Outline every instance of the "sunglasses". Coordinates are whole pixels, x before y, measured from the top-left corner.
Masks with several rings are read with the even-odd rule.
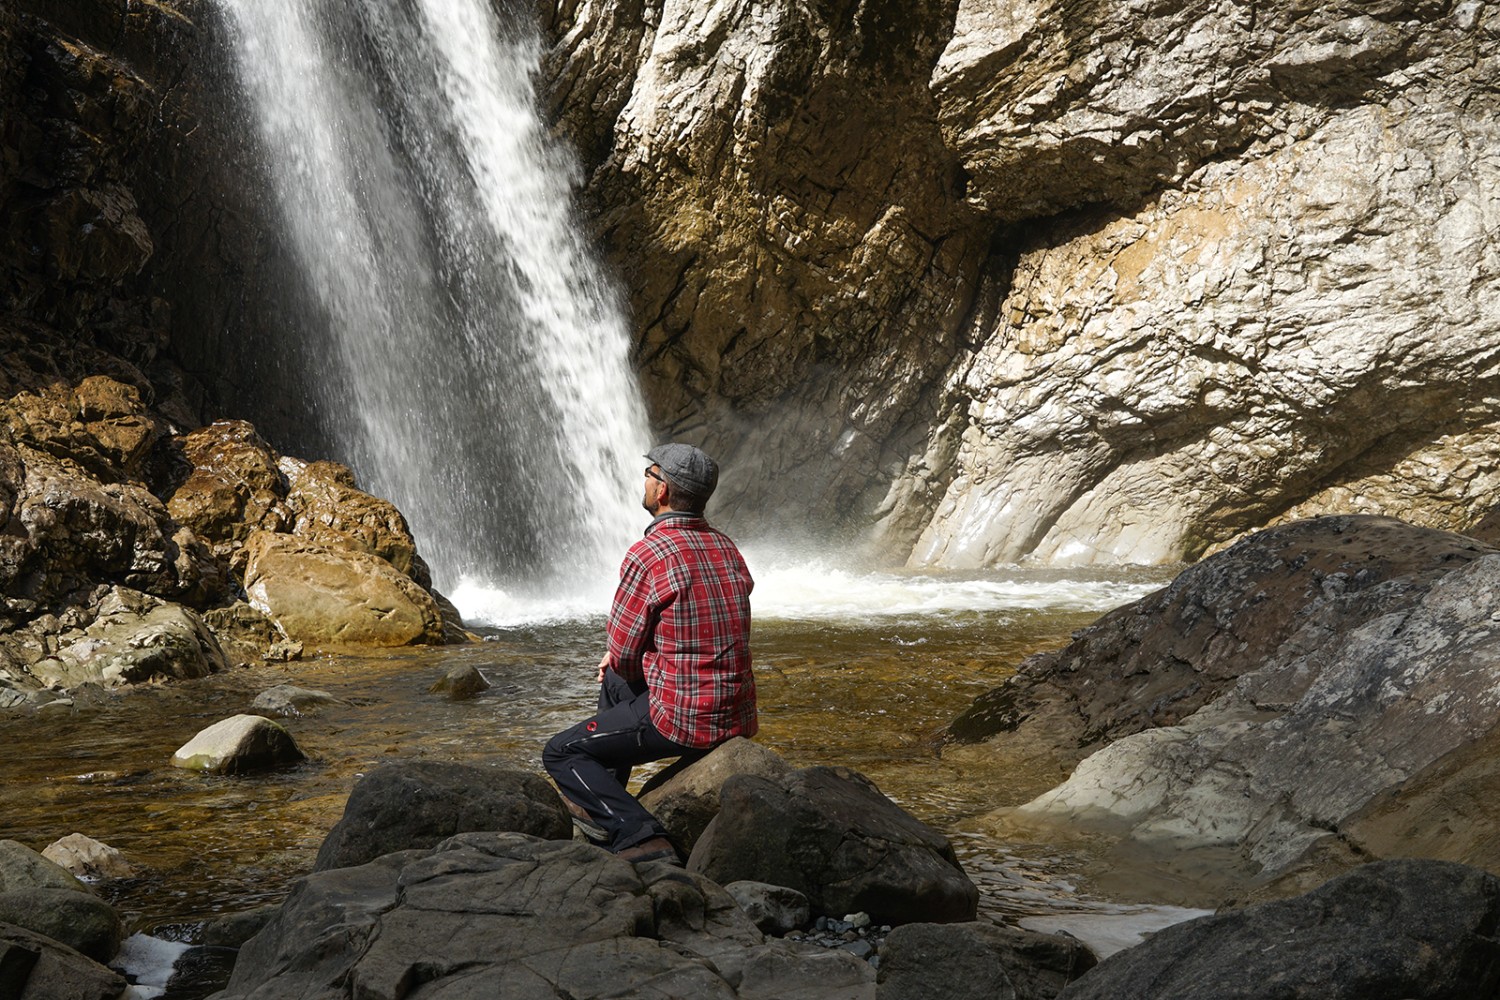
[[[644,473],[647,478],[655,479],[659,482],[667,482],[659,475],[652,471],[652,467],[647,466]]]

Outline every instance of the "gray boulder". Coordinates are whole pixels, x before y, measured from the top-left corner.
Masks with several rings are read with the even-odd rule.
[[[396,763],[379,768],[363,777],[352,790],[342,818],[332,829],[317,854],[314,871],[360,865],[393,851],[430,848],[452,835],[474,831],[517,832],[549,839],[568,839],[571,834],[571,821],[553,785],[536,775],[508,767],[487,767],[456,763],[427,761]]]
[[[491,686],[478,669],[473,664],[463,664],[451,668],[429,688],[429,693],[445,695],[449,700],[458,701],[471,699]]]
[[[1493,868],[1500,862],[1494,722],[1500,707],[1494,664],[1500,655],[1500,552],[1465,536],[1419,528],[1388,518],[1345,516],[1299,522],[1260,532],[1188,569],[1162,591],[1110,614],[1078,633],[1067,648],[1029,659],[1006,685],[984,697],[951,728],[955,737],[994,734],[987,752],[1004,755],[1052,746],[1072,774],[1065,783],[1000,816],[1008,823],[1080,829],[1122,838],[1121,851],[1194,876],[1201,901],[1216,902],[1280,875],[1297,879],[1293,893],[1374,857],[1436,856]]]
[[[451,838],[429,851],[388,854],[366,865],[320,871],[298,883],[272,922],[242,949],[222,1000],[294,996],[304,1000],[344,1000],[352,983],[362,997],[441,996],[446,1000],[526,1000],[552,996],[725,1000],[736,998],[873,999],[873,971],[851,956],[799,951],[781,942],[767,942],[720,887],[700,877],[657,862],[635,866],[593,846],[567,841],[545,841],[515,833],[468,833]]]
[[[654,775],[642,788],[639,797],[641,802],[667,829],[671,838],[688,854],[719,810],[721,787],[731,776],[749,774],[773,780],[791,772],[791,766],[773,750],[741,737],[724,742],[707,756],[685,767],[672,766]]]
[[[87,888],[71,872],[15,840],[0,840],[0,893],[33,888],[58,888],[87,893]]]
[[[877,1000],[1054,1000],[1066,985],[1098,964],[1092,953],[1077,940],[976,921],[952,924],[912,923],[892,930],[882,945]]]
[[[755,881],[744,880],[727,884],[723,887],[763,933],[780,934],[799,928],[808,922],[811,915],[810,906],[806,896],[797,890]]]
[[[317,710],[326,705],[340,703],[339,699],[324,691],[303,688],[288,684],[278,684],[264,691],[255,698],[251,707],[255,712],[265,712],[287,717],[297,717]]]
[[[200,732],[175,752],[171,760],[173,766],[219,774],[238,774],[272,769],[302,761],[305,756],[285,729],[271,720],[255,715],[240,714],[219,722]]]
[[[1308,997],[1323,1000],[1446,1000],[1500,996],[1500,944],[1494,933],[1500,921],[1500,879],[1479,869],[1443,861],[1399,860],[1366,865],[1303,896],[1216,914],[1168,927],[1141,944],[1112,956],[1060,994],[1066,1000],[1117,1000],[1124,997],[1172,998],[1176,1000],[1265,1000]]]
[[[731,778],[722,789],[721,809],[693,850],[687,866],[723,884],[749,879],[789,887],[806,894],[814,912],[835,915],[864,911],[883,923],[971,921],[976,914],[978,890],[960,866],[948,840],[895,805],[866,777],[846,768],[815,767],[787,774],[777,781],[746,775]]]
[[[74,950],[45,936],[11,924],[0,923],[0,996],[10,1000],[122,1000],[130,986],[125,978]]]
[[[51,938],[96,961],[107,962],[116,955],[123,937],[123,925],[119,915],[112,906],[90,893],[67,888],[28,888],[0,892],[0,923],[12,924]]]

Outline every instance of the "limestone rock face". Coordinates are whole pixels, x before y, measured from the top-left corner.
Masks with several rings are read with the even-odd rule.
[[[631,4],[556,4],[547,27],[556,43],[545,64],[557,112],[591,161],[589,197],[599,213],[607,252],[622,275],[639,326],[634,351],[652,415],[666,435],[702,442],[726,467],[725,487],[715,505],[746,519],[775,518],[758,503],[791,471],[821,520],[850,503],[889,459],[887,441],[912,433],[912,409],[923,410],[959,345],[957,335],[983,248],[958,194],[961,180],[939,132],[926,81],[950,30],[954,0],[930,0],[878,7],[653,0]]]
[[[965,0],[856,12],[728,3],[557,4],[543,12],[553,47],[544,65],[555,115],[575,138],[591,172],[587,194],[640,322],[636,352],[657,423],[727,459],[721,510],[748,527],[789,498],[809,520],[872,527],[875,551],[922,566],[968,568],[1031,558],[1058,564],[1175,561],[1194,558],[1271,521],[1328,512],[1384,513],[1451,530],[1474,524],[1494,496],[1499,277],[1495,262],[1495,185],[1497,12],[1482,4],[1287,4],[1252,13],[1234,3],[1081,7],[1061,0]]]
[[[1492,837],[1495,768],[1485,761],[1496,741],[1496,609],[1500,607],[1500,553],[1471,539],[1370,517],[1328,517],[1263,531],[1198,564],[1156,595],[1105,616],[1062,651],[1029,659],[1012,680],[976,705],[964,724],[989,727],[999,740],[1054,740],[1084,758],[1066,782],[1006,815],[1013,821],[1056,823],[1111,832],[1136,851],[1191,866],[1194,852],[1212,852],[1215,875],[1228,885],[1264,882],[1285,872],[1335,872],[1361,859],[1420,853],[1489,866],[1497,862]]]
[[[1482,231],[1500,211],[1485,164],[1472,162],[1472,151],[1500,142],[1494,118],[1439,103],[1396,113],[1380,108],[1355,109],[1252,161],[1216,164],[1200,169],[1190,190],[1165,192],[1141,210],[1024,254],[998,326],[962,377],[968,427],[954,459],[956,474],[912,555],[914,563],[963,568],[1033,558],[1054,564],[1161,563],[1196,557],[1207,547],[1277,518],[1337,511],[1386,513],[1436,527],[1463,528],[1487,512],[1497,484],[1492,411],[1482,402],[1500,377],[1500,278]]]
[[[323,547],[292,536],[261,531],[251,535],[246,544],[245,590],[252,606],[268,616],[288,638],[319,648],[356,645],[390,646],[443,642],[443,624],[440,610],[430,594],[379,557],[356,551]]]

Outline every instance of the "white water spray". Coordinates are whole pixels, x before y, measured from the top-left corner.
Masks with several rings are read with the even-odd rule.
[[[487,0],[225,0],[237,71],[253,114],[288,245],[301,267],[313,311],[299,335],[319,338],[330,370],[317,372],[322,413],[338,455],[354,467],[366,489],[391,498],[407,515],[442,588],[475,584],[545,595],[609,583],[622,551],[641,531],[639,470],[648,439],[638,391],[627,361],[628,333],[616,297],[596,266],[569,213],[572,164],[548,139],[535,110],[532,80],[541,46],[531,25],[502,24]]]

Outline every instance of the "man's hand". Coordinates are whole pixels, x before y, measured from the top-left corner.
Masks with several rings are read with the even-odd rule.
[[[606,669],[610,666],[610,655],[607,650],[599,662],[597,673],[596,682],[602,684],[603,682]]]

